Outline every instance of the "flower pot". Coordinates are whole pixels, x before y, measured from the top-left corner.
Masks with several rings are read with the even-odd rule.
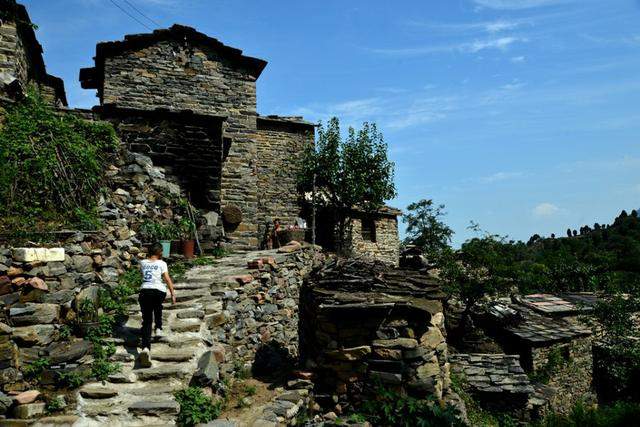
[[[184,257],[189,259],[194,257],[195,245],[195,240],[191,239],[189,240],[183,240],[182,243],[182,249]]]
[[[169,257],[171,252],[171,241],[169,240],[161,240],[160,243],[161,244],[163,249],[162,253],[163,257]]]

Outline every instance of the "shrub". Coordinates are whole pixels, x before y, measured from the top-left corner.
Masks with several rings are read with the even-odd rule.
[[[57,387],[61,388],[65,387],[73,389],[80,387],[85,381],[85,377],[81,374],[77,372],[72,371],[68,372],[60,371],[57,374]]]
[[[26,365],[22,370],[24,376],[28,379],[33,379],[41,375],[45,369],[49,368],[50,364],[49,359],[45,358],[40,358],[31,363]]]
[[[223,401],[219,401],[215,402],[212,398],[206,395],[201,388],[195,387],[189,387],[175,392],[175,397],[181,408],[177,418],[178,424],[182,426],[193,426],[200,423],[207,423],[217,418],[221,413],[223,405]]]
[[[47,401],[46,406],[45,408],[47,413],[55,413],[61,411],[66,406],[64,401],[62,397],[58,396]]]
[[[588,407],[579,401],[568,415],[564,415],[554,414],[547,416],[541,425],[544,427],[624,427],[637,425],[640,418],[640,405],[636,403],[618,402],[611,406],[592,407]]]
[[[60,114],[47,104],[35,89],[31,89],[25,99],[10,106],[0,131],[0,213],[4,221],[20,229],[41,228],[48,223],[90,226],[96,223],[93,209],[109,159],[108,155],[116,150],[117,140],[112,125],[85,121],[72,114]]]
[[[449,405],[443,405],[434,399],[421,400],[402,395],[397,392],[379,386],[375,393],[376,399],[363,402],[361,415],[375,426],[394,426],[411,427],[415,426],[426,427],[447,427],[464,425],[458,417],[459,413],[455,408]]]

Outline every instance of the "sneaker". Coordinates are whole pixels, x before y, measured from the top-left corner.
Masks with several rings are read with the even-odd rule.
[[[151,362],[150,349],[148,348],[143,348],[141,352],[139,354],[139,358],[140,366],[143,368],[148,368],[152,366]]]
[[[166,335],[163,331],[163,330],[159,328],[155,328],[157,329],[154,329],[154,338],[159,339],[165,337]]]

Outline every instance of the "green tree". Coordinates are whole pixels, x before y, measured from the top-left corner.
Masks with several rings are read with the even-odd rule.
[[[403,242],[408,245],[414,245],[422,249],[423,252],[433,258],[437,257],[442,251],[449,247],[453,233],[453,230],[440,219],[446,214],[443,205],[435,205],[431,199],[423,199],[419,201],[411,204],[407,208],[407,212],[402,219],[407,225],[407,236]]]
[[[359,131],[349,127],[346,139],[342,136],[338,118],[333,117],[327,124],[319,126],[316,143],[306,151],[298,182],[301,190],[313,194],[312,202],[317,206],[331,207],[337,212],[339,242],[344,242],[346,234],[350,225],[353,211],[359,210],[371,213],[384,206],[384,202],[396,196],[394,181],[394,164],[387,158],[387,145],[375,124],[364,123]]]

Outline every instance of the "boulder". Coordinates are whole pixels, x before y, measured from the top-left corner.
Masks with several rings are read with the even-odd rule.
[[[45,412],[46,404],[42,402],[40,403],[33,403],[21,405],[16,406],[13,410],[14,417],[20,419],[30,419],[44,414]]]
[[[12,337],[16,342],[16,343],[22,346],[46,346],[53,341],[55,334],[55,325],[34,325],[30,326],[14,327]]]
[[[68,289],[43,295],[41,299],[42,303],[48,303],[52,304],[63,305],[73,301],[76,293],[72,290]]]
[[[80,395],[85,398],[96,399],[107,399],[118,395],[118,391],[112,388],[102,386],[98,385],[86,385],[80,389]]]
[[[193,376],[194,381],[202,385],[208,385],[216,383],[219,378],[219,368],[214,353],[211,351],[206,351],[200,358],[197,365],[197,369]]]
[[[93,271],[93,258],[89,256],[85,255],[76,255],[72,257],[74,270],[80,273],[88,273]]]
[[[53,365],[72,362],[77,360],[86,355],[91,349],[91,345],[88,341],[82,340],[76,340],[71,342],[57,342],[52,344],[47,348],[48,358]]]
[[[16,326],[23,326],[41,324],[50,324],[56,322],[60,313],[60,306],[56,304],[40,303],[26,303],[28,304],[13,305],[9,311],[9,313],[12,323]]]
[[[0,392],[0,416],[6,414],[12,405],[13,404],[13,400],[2,392]]]
[[[13,398],[16,404],[28,404],[36,401],[41,394],[38,390],[30,390],[19,393],[13,397]]]
[[[51,276],[56,276],[56,277],[66,273],[67,269],[63,262],[52,262],[48,264],[49,274]]]

